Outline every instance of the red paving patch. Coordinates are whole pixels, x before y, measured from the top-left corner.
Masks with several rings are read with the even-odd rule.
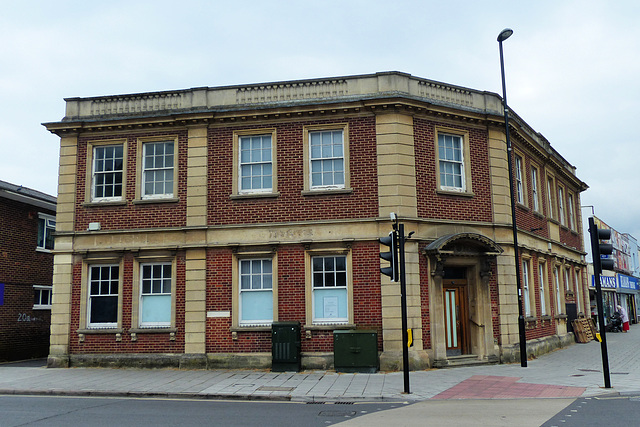
[[[431,399],[498,399],[521,398],[545,398],[580,397],[587,388],[579,387],[561,386],[540,384],[518,383],[521,378],[517,377],[485,376],[476,375],[441,393]]]

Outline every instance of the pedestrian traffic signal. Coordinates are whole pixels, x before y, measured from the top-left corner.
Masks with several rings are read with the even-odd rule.
[[[398,243],[398,237],[396,231],[391,231],[387,237],[379,238],[379,242],[385,246],[389,247],[389,251],[380,253],[380,258],[381,258],[389,262],[389,266],[380,268],[380,272],[390,278],[392,282],[399,282]]]
[[[614,270],[615,264],[613,258],[602,258],[602,256],[608,256],[613,254],[613,245],[607,242],[603,242],[611,239],[611,229],[601,229],[596,226],[592,218],[591,217],[589,223],[590,227],[589,230],[591,238],[593,263],[595,269],[600,273],[604,270]]]

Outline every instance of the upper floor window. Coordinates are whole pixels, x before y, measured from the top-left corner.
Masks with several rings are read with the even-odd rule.
[[[345,184],[345,170],[343,134],[343,130],[328,130],[326,131],[319,131],[309,132],[310,155],[311,177],[311,188],[344,188]]]
[[[562,187],[558,187],[558,214],[560,218],[559,217],[561,225],[566,225],[566,221],[564,205],[564,191]]]
[[[465,189],[464,150],[462,136],[446,134],[438,134],[438,152],[439,166],[440,188],[444,190],[464,191]]]
[[[121,200],[123,191],[124,154],[123,145],[114,145],[96,146],[93,150],[92,200],[96,201]]]
[[[174,141],[160,141],[158,142],[147,142],[143,144],[142,177],[141,193],[143,198],[150,198],[173,197],[174,189]]]
[[[54,235],[56,224],[55,217],[50,215],[39,213],[38,216],[38,226],[37,247],[38,249],[53,250],[54,248]]]
[[[535,167],[531,167],[531,186],[532,190],[533,208],[535,212],[540,212],[540,208],[538,184],[538,171]]]
[[[553,187],[554,187],[554,183],[552,178],[548,178],[547,183],[547,198],[548,216],[551,218],[555,218],[554,194]]]
[[[240,166],[239,193],[262,192],[271,192],[273,179],[272,152],[272,136],[270,135],[261,135],[239,136],[239,154]]]
[[[33,285],[34,293],[34,302],[33,309],[51,309],[52,301],[52,286]]]
[[[522,166],[523,162],[521,156],[515,155],[515,170],[516,192],[517,202],[524,205],[524,188],[523,181]]]
[[[570,229],[574,230],[576,229],[575,225],[575,216],[573,194],[568,194],[568,201],[567,205],[568,215],[568,225]]]

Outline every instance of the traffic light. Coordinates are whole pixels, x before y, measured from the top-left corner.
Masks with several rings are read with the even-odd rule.
[[[611,258],[602,258],[603,255],[612,255],[613,251],[613,246],[611,243],[603,242],[611,239],[611,229],[599,229],[595,224],[593,218],[589,218],[589,229],[591,240],[594,271],[596,268],[599,274],[604,270],[614,270],[614,260]]]
[[[381,273],[391,278],[391,282],[398,282],[399,280],[398,246],[398,236],[396,231],[391,231],[387,237],[379,238],[379,242],[384,245],[389,247],[389,251],[380,253],[380,258],[389,261],[389,266],[380,268]]]

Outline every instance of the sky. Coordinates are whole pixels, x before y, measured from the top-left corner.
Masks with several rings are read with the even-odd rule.
[[[59,139],[40,124],[62,120],[65,110],[64,98],[83,97],[375,73],[383,71],[399,71],[440,82],[502,94],[497,36],[507,26],[515,32],[504,44],[507,96],[510,107],[536,131],[542,134],[567,161],[577,168],[576,175],[590,187],[580,195],[584,222],[593,213],[617,231],[640,238],[640,199],[637,195],[640,177],[635,166],[640,158],[639,138],[632,125],[640,119],[637,109],[640,98],[640,4],[637,0],[599,1],[595,0],[537,1],[452,0],[446,1],[371,0],[261,1],[253,0],[211,1],[197,0],[21,1],[0,0],[0,180],[57,195]]]

